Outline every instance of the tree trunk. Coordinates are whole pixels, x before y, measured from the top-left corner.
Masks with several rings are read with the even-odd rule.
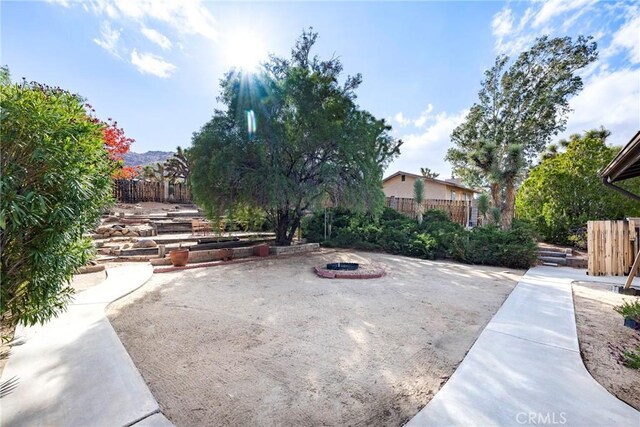
[[[490,189],[493,207],[497,208],[502,210],[502,201],[501,188],[499,183],[491,183],[490,185]]]
[[[277,211],[276,240],[275,244],[278,246],[290,246],[295,233],[301,222],[301,215],[296,211],[281,209]]]
[[[514,215],[515,207],[516,191],[515,186],[513,181],[508,181],[505,186],[505,205],[502,211],[502,227],[505,229],[509,229],[511,228]]]
[[[291,240],[287,240],[287,232],[289,228],[290,219],[289,216],[289,211],[287,210],[278,209],[276,217],[276,240],[275,244],[278,246],[290,246]]]

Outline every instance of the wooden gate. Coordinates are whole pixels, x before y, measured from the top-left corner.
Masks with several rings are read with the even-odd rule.
[[[619,220],[617,221],[589,221],[587,225],[588,267],[588,274],[592,276],[611,275],[617,276],[628,275],[632,267],[638,251],[638,230],[636,221]]]

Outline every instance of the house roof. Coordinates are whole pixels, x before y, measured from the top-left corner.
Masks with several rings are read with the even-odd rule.
[[[607,166],[600,172],[600,176],[608,182],[612,183],[623,180],[640,176],[640,130],[635,135]]]
[[[427,181],[429,181],[444,185],[455,187],[468,191],[476,193],[480,193],[475,190],[456,183],[438,179],[425,177],[424,176],[406,172],[402,171],[399,171],[383,179],[383,184],[393,178],[400,175],[404,175],[416,178],[421,178]]]

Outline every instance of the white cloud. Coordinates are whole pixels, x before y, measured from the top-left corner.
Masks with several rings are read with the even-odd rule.
[[[536,15],[532,24],[533,28],[542,26],[557,16],[577,9],[584,9],[588,8],[594,4],[595,0],[574,0],[570,1],[564,0],[552,0],[544,2],[542,7]]]
[[[511,9],[506,8],[494,15],[492,22],[492,30],[494,35],[498,37],[503,37],[507,35],[512,32],[513,28],[513,24],[514,18]]]
[[[68,0],[46,0],[47,3],[51,3],[58,4],[66,8],[68,8],[70,5],[70,1]]]
[[[433,106],[432,104],[428,104],[427,108],[422,112],[418,118],[413,121],[414,126],[418,128],[424,126],[427,121],[430,117],[430,114],[433,110]]]
[[[131,53],[131,63],[143,74],[151,74],[163,78],[167,78],[171,76],[176,69],[176,66],[166,61],[160,56],[149,53],[138,54],[135,48]]]
[[[101,14],[115,15],[141,23],[153,20],[166,24],[181,34],[199,35],[212,40],[217,40],[218,34],[216,21],[202,1],[198,0],[97,0],[94,4],[94,13]]]
[[[411,119],[405,118],[402,112],[399,112],[394,115],[393,119],[396,123],[402,127],[403,127],[411,123]]]
[[[100,38],[94,38],[93,41],[98,45],[114,56],[119,57],[117,46],[120,38],[121,30],[113,29],[108,21],[104,21],[102,25]]]
[[[603,52],[603,57],[613,56],[622,50],[622,51],[626,50],[628,58],[634,65],[640,63],[640,11],[636,8],[629,11],[626,22],[623,24],[613,36],[611,43]]]
[[[428,167],[433,171],[440,173],[442,177],[448,177],[451,172],[451,166],[444,160],[448,148],[452,147],[450,140],[450,135],[454,128],[463,122],[469,110],[463,110],[454,114],[449,114],[446,112],[441,112],[433,117],[434,123],[427,127],[424,132],[404,135],[400,137],[404,142],[401,148],[401,155],[390,164],[386,171],[386,175],[402,170],[408,172],[419,173],[420,167]]]
[[[165,50],[170,49],[172,45],[171,41],[163,34],[156,30],[145,27],[141,29],[142,34],[150,40]]]
[[[578,133],[602,126],[612,131],[610,142],[619,145],[625,144],[640,128],[640,69],[627,68],[611,72],[605,72],[592,76],[589,81],[585,82],[585,89],[569,102],[574,111],[569,118],[567,129],[560,137],[566,137],[573,133]]]
[[[396,113],[391,119],[393,121],[401,127],[405,127],[411,124],[417,128],[424,126],[427,120],[431,119],[430,113],[432,112],[434,108],[432,104],[428,104],[426,109],[422,112],[420,114],[417,119],[412,119],[404,116],[404,113],[400,112]]]

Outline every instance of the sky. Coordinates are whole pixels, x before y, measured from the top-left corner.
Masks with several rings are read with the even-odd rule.
[[[611,144],[624,145],[640,128],[640,3],[581,0],[535,2],[215,2],[182,0],[0,1],[0,63],[9,66],[13,81],[26,79],[64,88],[88,99],[101,119],[112,118],[136,141],[131,147],[136,153],[151,150],[174,151],[176,146],[189,147],[192,134],[200,129],[218,107],[219,80],[232,66],[251,67],[271,53],[286,57],[303,29],[311,27],[320,34],[315,52],[322,58],[338,56],[344,65],[344,75],[361,73],[364,81],[357,92],[359,106],[379,118],[385,118],[393,128],[392,135],[404,141],[400,155],[386,170],[385,177],[399,170],[416,174],[424,166],[448,179],[452,167],[444,160],[452,131],[461,122],[476,99],[484,72],[500,53],[514,57],[532,45],[536,37],[592,35],[599,46],[599,60],[581,72],[585,89],[570,101],[572,109],[566,131],[555,139],[602,126],[612,131]]]

